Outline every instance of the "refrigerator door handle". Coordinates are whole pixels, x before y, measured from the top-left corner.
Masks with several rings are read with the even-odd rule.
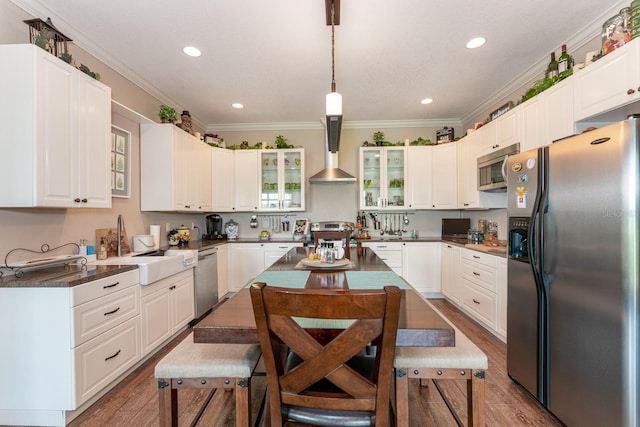
[[[501,170],[502,176],[505,183],[507,182],[507,173],[506,171],[507,163],[509,155],[505,155]]]

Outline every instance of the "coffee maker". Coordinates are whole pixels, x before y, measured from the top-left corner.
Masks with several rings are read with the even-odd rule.
[[[223,234],[223,220],[221,216],[217,214],[206,215],[205,221],[206,223],[206,233],[202,237],[203,240],[226,240],[227,238],[226,234]]]

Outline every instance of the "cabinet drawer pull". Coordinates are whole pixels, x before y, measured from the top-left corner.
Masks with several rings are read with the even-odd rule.
[[[480,273],[478,273],[474,271],[473,274],[476,276],[480,276]]]
[[[116,353],[111,356],[108,356],[106,359],[105,357],[105,362],[118,356],[121,352],[121,350],[118,350]]]
[[[473,255],[473,258],[478,259],[482,258],[481,257],[476,255]]]
[[[629,95],[633,95],[631,94],[635,93],[635,90],[631,88],[627,90],[627,94]]]
[[[474,303],[479,305],[481,303],[475,299],[472,299],[472,300]]]
[[[177,286],[173,285],[172,286],[171,285],[169,289],[172,290],[176,289],[176,287]]]
[[[115,313],[119,311],[120,309],[120,307],[117,307],[116,309],[109,312],[104,313],[104,316],[107,316]]]
[[[110,285],[107,285],[103,286],[103,289],[106,289],[114,287],[118,285],[119,283],[120,282],[116,282]]]
[[[379,246],[375,246],[378,248],[387,248],[387,245],[377,245]]]

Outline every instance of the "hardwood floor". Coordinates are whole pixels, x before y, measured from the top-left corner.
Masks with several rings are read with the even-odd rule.
[[[487,354],[489,361],[486,380],[486,404],[487,426],[505,427],[522,426],[563,426],[522,388],[509,379],[506,372],[506,345],[443,299],[430,301],[479,347]],[[186,335],[188,330],[130,375],[121,383],[69,424],[70,427],[119,426],[159,426],[158,413],[157,381],[154,377],[154,366],[166,353]],[[211,398],[196,426],[233,427],[235,413],[233,392],[224,390],[180,390],[179,395],[179,426],[189,426],[211,394]],[[427,387],[421,387],[416,380],[410,386],[410,413],[412,426],[457,426],[455,420],[432,382],[426,383]],[[440,381],[439,385],[460,418],[466,423],[465,383],[461,381]],[[252,413],[255,420],[259,412],[266,385],[264,377],[257,376],[252,379]]]

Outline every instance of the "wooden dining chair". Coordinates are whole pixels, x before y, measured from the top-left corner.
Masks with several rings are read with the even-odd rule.
[[[341,231],[314,231],[314,250],[318,247],[320,240],[338,240],[342,239],[344,242],[344,249],[345,253],[344,257],[351,260],[350,252],[350,248],[351,230],[347,230]]]
[[[273,427],[279,427],[290,421],[322,426],[392,426],[391,403],[392,371],[401,296],[399,288],[392,286],[371,290],[294,289],[268,286],[264,283],[253,283],[250,289],[255,319],[267,377],[267,403],[265,419]],[[374,355],[368,356],[364,353],[371,342],[376,345]],[[283,344],[290,352],[282,351]],[[291,363],[297,359],[299,364]]]

